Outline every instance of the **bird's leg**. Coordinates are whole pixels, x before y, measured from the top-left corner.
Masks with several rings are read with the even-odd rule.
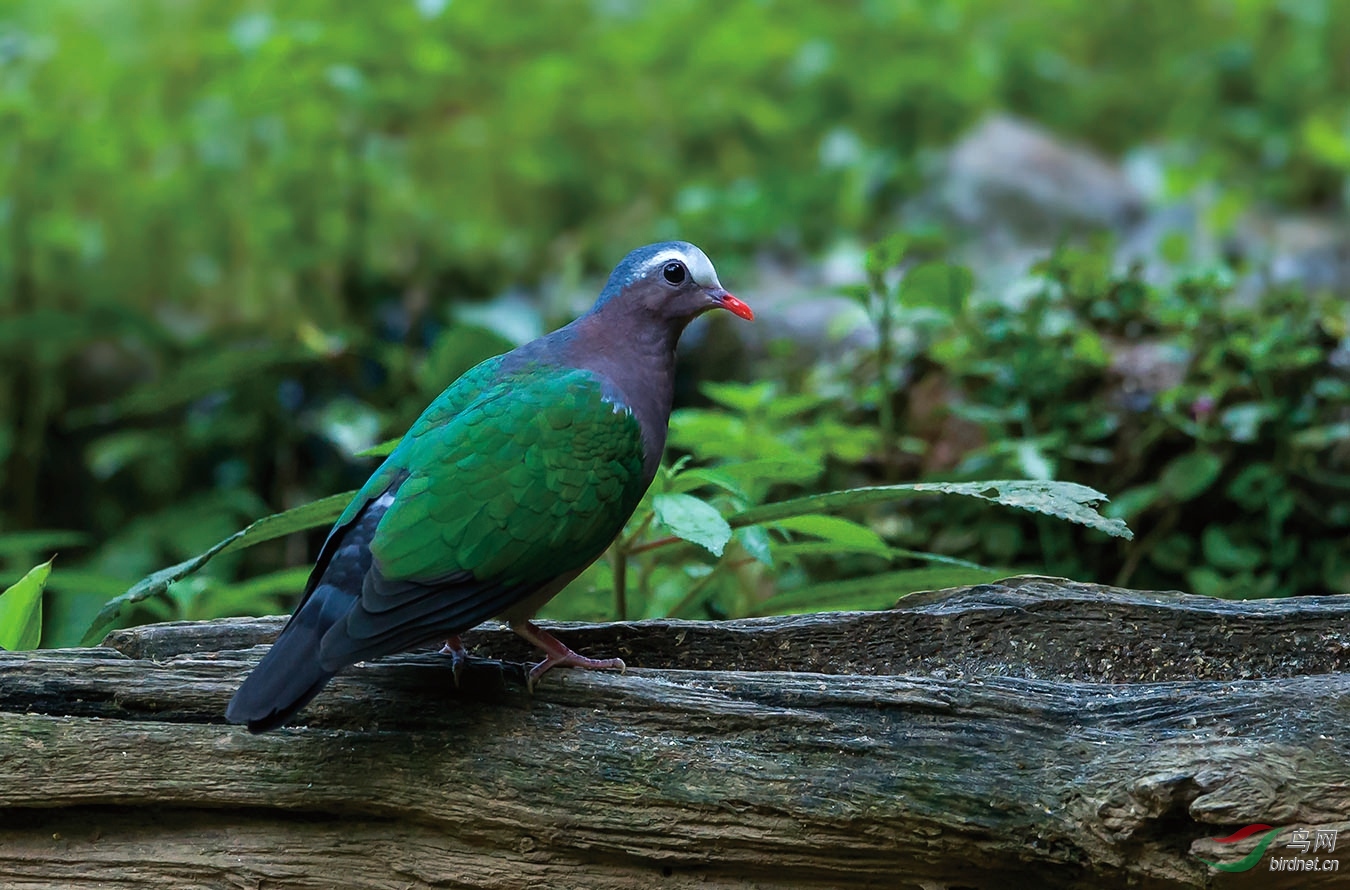
[[[620,658],[600,659],[593,659],[577,654],[548,632],[529,621],[511,622],[512,630],[526,640],[544,652],[546,656],[544,660],[533,666],[528,675],[527,685],[531,692],[542,675],[556,666],[565,666],[596,670],[626,670],[626,664]]]
[[[458,635],[446,639],[440,653],[452,657],[452,674],[456,688],[460,688],[462,672],[469,656]]]

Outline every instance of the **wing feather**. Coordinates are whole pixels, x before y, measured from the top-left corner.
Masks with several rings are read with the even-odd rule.
[[[323,638],[322,661],[334,667],[463,631],[525,599],[555,579],[592,562],[621,530],[646,489],[641,428],[604,379],[586,370],[553,368],[511,375],[483,392],[479,400],[415,439],[405,439],[400,467],[407,475],[380,520],[370,544],[373,563],[357,605]]]

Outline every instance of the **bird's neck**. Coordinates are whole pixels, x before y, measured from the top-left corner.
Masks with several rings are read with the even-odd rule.
[[[646,456],[644,467],[649,478],[654,477],[664,448],[672,404],[675,366],[675,350],[682,328],[636,320],[607,305],[579,319],[568,327],[573,331],[569,348],[577,366],[599,373],[614,384],[624,402],[634,413],[642,426]]]

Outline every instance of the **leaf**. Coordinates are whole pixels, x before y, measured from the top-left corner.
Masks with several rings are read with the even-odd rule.
[[[852,507],[906,500],[922,494],[938,493],[977,497],[997,503],[1060,518],[1129,540],[1134,535],[1122,520],[1103,517],[1093,506],[1107,500],[1105,494],[1076,483],[1056,481],[1006,480],[975,483],[924,483],[856,488],[803,497],[759,506],[733,515],[728,521],[733,528],[765,523],[810,513],[831,512]]]
[[[1278,415],[1278,407],[1272,404],[1256,402],[1247,402],[1228,407],[1220,415],[1220,423],[1227,430],[1232,441],[1243,443],[1255,442],[1259,436],[1261,426]]]
[[[237,615],[258,608],[260,602],[275,603],[277,598],[285,597],[303,589],[311,570],[310,566],[298,566],[250,578],[236,584],[216,583],[208,584],[191,598],[189,607],[181,610],[183,617],[194,620],[208,619]],[[199,576],[192,581],[207,580],[206,576]],[[185,584],[173,588],[173,595],[177,592]]]
[[[750,497],[748,490],[758,483],[791,484],[804,484],[818,478],[824,469],[822,464],[801,460],[759,459],[721,464],[713,467],[698,467],[680,472],[668,483],[665,490],[672,493],[689,492],[705,485],[714,485],[742,499]]]
[[[825,468],[822,463],[804,460],[760,459],[727,464],[717,467],[718,471],[725,476],[742,483],[761,480],[769,480],[776,483],[808,483],[819,477]]]
[[[82,639],[82,645],[92,645],[99,641],[108,628],[119,616],[123,607],[166,593],[170,585],[198,571],[214,557],[297,532],[332,524],[356,495],[356,490],[327,497],[293,509],[259,519],[242,530],[222,540],[207,550],[189,559],[151,574],[138,582],[126,592],[105,604]]]
[[[1338,423],[1311,427],[1301,430],[1290,437],[1290,443],[1297,447],[1315,449],[1324,449],[1350,439],[1350,422]]]
[[[0,558],[4,558],[44,551],[49,552],[61,549],[84,546],[89,543],[90,536],[83,532],[71,530],[57,530],[53,529],[16,532],[0,535]]]
[[[939,262],[932,262],[918,266],[906,274],[900,285],[900,300],[907,307],[923,306],[940,310],[949,317],[958,317],[962,311],[964,303],[973,288],[974,276],[968,268]]]
[[[700,388],[703,394],[717,404],[739,413],[748,413],[764,405],[775,398],[776,385],[770,381],[762,381],[754,383],[716,382],[709,381],[702,384]]]
[[[733,535],[749,555],[762,564],[772,568],[774,564],[772,543],[767,531],[763,527],[755,526],[750,526],[734,530]]]
[[[1158,484],[1162,492],[1177,502],[1189,501],[1207,490],[1217,479],[1222,469],[1222,460],[1217,454],[1198,451],[1180,456],[1170,461],[1160,474]]]
[[[864,264],[866,271],[871,278],[878,279],[902,261],[910,247],[910,238],[905,232],[894,232],[871,244],[866,252]]]
[[[1017,460],[1021,470],[1030,478],[1038,480],[1051,480],[1054,475],[1054,468],[1037,442],[1030,440],[1022,440],[1016,447]]]
[[[875,531],[866,526],[845,518],[819,514],[809,514],[800,516],[788,517],[774,523],[780,528],[822,539],[831,544],[838,545],[839,549],[854,552],[871,552],[889,556],[890,547]]]
[[[1158,501],[1159,497],[1158,485],[1150,483],[1130,488],[1117,495],[1115,499],[1103,509],[1103,513],[1109,517],[1127,520],[1138,516]]]
[[[172,442],[156,431],[134,429],[112,433],[91,442],[86,451],[86,462],[93,474],[100,480],[107,480],[125,468],[136,463],[166,457],[171,453]]]
[[[24,577],[0,594],[0,649],[15,651],[36,649],[40,643],[42,626],[42,596],[51,570],[52,559],[27,571]]]
[[[703,547],[716,556],[720,556],[732,533],[731,527],[716,509],[702,500],[687,494],[661,494],[652,499],[656,521],[677,537]]]
[[[1236,571],[1251,571],[1260,566],[1265,560],[1265,554],[1261,548],[1240,542],[1222,526],[1212,523],[1204,529],[1201,540],[1203,554],[1207,564],[1221,570]]]
[[[385,457],[392,453],[402,440],[401,436],[383,442],[362,450],[358,451],[352,455],[355,458]]]
[[[676,473],[665,486],[666,493],[685,493],[709,486],[717,487],[739,498],[746,498],[746,493],[741,485],[733,478],[722,472],[720,468],[696,468]]]

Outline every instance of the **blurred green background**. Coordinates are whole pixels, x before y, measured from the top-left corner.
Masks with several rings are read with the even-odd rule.
[[[461,370],[582,312],[617,258],[636,245],[673,236],[698,242],[762,318],[752,335],[719,322],[693,334],[672,448],[703,467],[780,460],[778,475],[747,474],[735,494],[752,501],[851,485],[919,479],[1057,478],[1105,490],[1138,533],[1132,544],[953,498],[853,514],[861,529],[780,529],[771,544],[804,543],[774,560],[737,558],[710,583],[710,558],[634,566],[635,614],[737,615],[777,609],[881,605],[906,589],[1019,569],[1238,597],[1350,591],[1350,361],[1345,220],[1350,153],[1350,3],[1329,0],[800,2],[391,0],[377,5],[299,0],[10,0],[0,6],[0,587],[59,552],[48,587],[44,645],[75,642],[101,604],[146,574],[199,552],[255,518],[360,484],[373,463],[354,454],[396,434]],[[301,534],[222,559],[126,616],[127,621],[282,611],[293,603],[318,539]],[[612,617],[605,563],[549,608],[551,617]],[[910,559],[904,550],[938,554],[970,565]],[[1036,134],[1027,153],[1009,153],[1016,134]],[[881,570],[891,582],[856,583]]]

